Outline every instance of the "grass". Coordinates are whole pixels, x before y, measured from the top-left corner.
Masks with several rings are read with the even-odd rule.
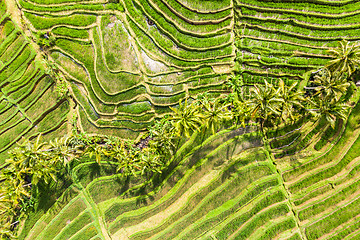
[[[48,30],[56,36],[55,47],[49,51],[70,81],[80,125],[86,133],[111,135],[135,139],[155,118],[160,118],[187,95],[194,98],[205,91],[216,97],[224,91],[223,84],[230,74],[217,74],[218,64],[235,65],[234,69],[243,71],[244,80],[246,84],[263,83],[265,78],[277,85],[281,77],[287,85],[306,79],[305,75],[327,63],[326,49],[335,46],[338,39],[357,39],[359,5],[353,1],[271,2],[267,1],[167,0],[126,0],[122,3],[82,2],[75,0],[19,0],[25,17],[37,31]],[[360,166],[357,161],[360,140],[356,139],[343,158],[334,160],[345,149],[359,126],[359,102],[345,124],[337,124],[334,130],[322,123],[314,128],[297,130],[310,120],[306,116],[298,122],[277,128],[267,133],[271,144],[264,147],[259,133],[249,133],[250,129],[236,131],[232,129],[223,130],[211,137],[196,135],[180,144],[184,144],[161,174],[136,178],[125,178],[115,170],[114,162],[105,163],[99,166],[90,159],[83,159],[74,165],[73,176],[77,183],[68,182],[63,186],[44,188],[34,211],[25,223],[20,239],[29,235],[29,239],[103,239],[98,216],[105,221],[105,231],[113,234],[126,227],[131,238],[184,239],[200,238],[235,239],[273,239],[283,237],[291,239],[316,239],[327,234],[334,239],[343,239],[347,236],[355,237],[359,228],[357,221],[359,200],[357,195]],[[0,45],[0,78],[3,102],[0,98],[0,149],[7,150],[22,136],[34,137],[39,132],[46,134],[46,139],[67,134],[69,102],[58,98],[53,92],[53,84],[34,62],[35,52],[11,20],[3,19],[1,24]],[[5,98],[10,98],[18,109],[23,110],[32,122],[22,118],[21,114]],[[344,126],[345,130],[339,142],[337,134]],[[213,173],[206,182],[201,182],[209,173]],[[0,13],[5,9],[0,1]],[[80,194],[76,187],[84,187]],[[288,163],[288,154],[294,162]],[[201,186],[195,192],[194,186]]]

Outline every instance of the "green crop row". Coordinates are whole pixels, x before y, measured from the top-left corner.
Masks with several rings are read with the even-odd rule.
[[[79,117],[81,126],[84,131],[88,133],[101,135],[120,136],[125,139],[135,139],[139,136],[140,132],[138,131],[134,131],[130,129],[120,129],[108,126],[103,127],[103,126],[99,127],[89,120],[82,108],[80,108],[79,111]]]
[[[288,136],[285,138],[280,139],[276,139],[270,142],[271,149],[272,148],[280,148],[287,147],[294,143],[301,135],[299,132],[293,132],[295,133]]]
[[[258,239],[261,240],[266,239],[270,240],[275,238],[280,233],[292,228],[296,227],[296,223],[294,219],[295,218],[287,218],[287,219],[281,222],[271,226],[268,228],[266,230]]]
[[[77,29],[75,29],[67,27],[56,27],[58,28],[54,28],[52,31],[54,34],[69,37],[74,38],[87,39],[89,38],[89,34],[87,30]]]
[[[54,239],[60,240],[63,239],[68,239],[72,237],[73,236],[85,226],[93,221],[93,220],[89,212],[84,212],[71,221],[71,223],[66,226],[59,232],[58,233]]]
[[[322,201],[319,201],[312,205],[300,211],[298,215],[300,220],[302,221],[320,213],[342,201],[346,200],[348,198],[358,190],[360,185],[360,181],[358,181],[353,183],[345,188],[341,189],[342,190],[338,189],[337,190],[336,194],[332,195],[333,196],[328,197]]]
[[[333,128],[329,126],[322,135],[320,140],[315,144],[314,149],[318,151],[322,149],[325,145],[333,140],[337,133],[341,130],[341,128],[343,125],[341,123],[337,122],[337,125],[336,123],[335,128]]]
[[[235,46],[239,49],[245,50],[254,54],[257,54],[263,57],[268,57],[289,58],[294,57],[295,52],[302,52],[305,54],[313,54],[313,57],[322,56],[325,54],[325,51],[321,49],[315,49],[308,46],[298,46],[286,43],[276,42],[270,42],[262,40],[255,39],[243,38],[239,39],[237,38],[235,42]],[[305,55],[308,56],[310,55]]]
[[[343,18],[325,18],[319,14],[319,16],[313,15],[311,16],[307,15],[307,16],[286,12],[282,12],[281,14],[269,12],[261,12],[261,18],[271,19],[275,17],[280,21],[287,20],[291,19],[300,23],[312,25],[319,25],[320,28],[322,25],[326,27],[333,27],[334,29],[338,26],[342,26],[342,24],[344,28],[350,28],[346,25],[354,25],[358,24],[358,14],[351,15]],[[260,12],[254,9],[250,9],[246,7],[241,7],[241,12],[243,17],[246,16],[255,16]]]
[[[306,236],[310,240],[316,239],[330,232],[338,226],[346,222],[355,217],[359,214],[360,210],[359,206],[360,202],[360,198],[358,196],[357,198],[353,200],[344,206],[340,208],[339,208],[331,214],[323,218],[305,229]]]
[[[309,186],[314,183],[333,176],[339,172],[344,168],[354,159],[358,156],[357,152],[360,147],[360,138],[358,138],[351,147],[347,153],[336,165],[329,167],[306,178],[301,180],[301,182],[298,182],[290,186],[289,189],[291,192],[295,192],[300,190],[301,189]]]
[[[81,164],[74,168],[73,173],[79,183],[84,187],[85,187],[91,182],[95,179],[99,177],[111,175],[115,174],[117,166],[116,165],[111,163],[112,162],[105,162],[104,164],[100,165],[99,165],[95,162],[89,162],[87,163]]]
[[[298,38],[306,39],[312,41],[322,41],[341,40],[343,35],[348,37],[346,38],[359,39],[359,37],[356,31],[351,29],[355,29],[359,26],[352,26],[347,28],[346,26],[332,27],[318,26],[302,24],[298,23],[293,25],[288,23],[289,21],[274,20],[264,21],[262,19],[252,18],[242,16],[241,23],[246,24],[247,28],[254,29],[259,29],[267,31],[279,33],[286,34],[293,37]],[[285,31],[282,27],[285,23],[287,27]],[[339,30],[341,30],[341,35],[338,34]]]
[[[0,125],[1,127],[12,119],[17,113],[18,112],[13,110],[15,109],[11,108],[8,108],[5,112],[0,114]]]
[[[287,135],[300,128],[309,120],[309,116],[305,117],[307,116],[301,118],[295,122],[291,124],[288,124],[272,130],[270,129],[267,133],[267,137],[271,139],[271,138],[275,138],[280,137]],[[290,83],[289,85],[291,85]]]
[[[321,128],[323,128],[326,121],[325,119],[321,119],[321,120],[317,122],[315,127],[309,132],[307,132],[305,136],[303,136],[294,144],[288,147],[285,147],[281,153],[274,154],[276,158],[280,158],[285,156],[292,155],[297,152],[306,148],[311,142],[311,141],[315,135],[319,132]]]
[[[74,240],[93,239],[91,238],[95,236],[98,234],[98,231],[94,225],[93,224],[88,226],[87,226],[83,229],[76,233],[71,239]]]
[[[252,233],[253,233],[258,229],[262,227],[265,224],[272,220],[282,216],[289,212],[289,207],[285,204],[280,204],[254,216],[246,225],[242,227],[240,231],[235,234],[235,239],[248,239]],[[295,221],[294,224],[295,226]]]
[[[315,197],[325,193],[331,190],[332,188],[333,187],[329,184],[327,184],[323,186],[312,191],[306,195],[300,198],[293,201],[296,207]]]
[[[306,15],[309,11],[312,14],[324,14],[329,15],[334,14],[350,13],[360,9],[358,2],[352,0],[350,1],[339,1],[335,2],[325,1],[322,2],[313,0],[309,1],[299,2],[301,1],[282,1],[280,2],[276,1],[253,0],[245,2],[239,0],[235,0],[235,6],[242,7],[248,5],[248,9],[252,5],[254,9],[258,9],[257,7],[267,8],[266,9],[271,12],[276,10],[277,11],[282,12],[282,11],[286,12],[289,10],[295,11],[302,15]],[[328,7],[334,4],[336,4],[336,7]],[[260,13],[264,11],[259,10]],[[306,11],[303,10],[306,9]]]
[[[326,50],[328,47],[334,47],[338,44],[336,40],[332,41],[329,40],[325,42],[324,41],[320,41],[313,39],[304,38],[299,38],[290,34],[286,32],[272,31],[267,31],[266,29],[256,28],[245,28],[243,31],[242,29],[240,34],[239,30],[235,30],[239,38],[249,38],[253,40],[261,40],[267,42],[273,42],[279,44],[285,43],[296,46],[305,46],[310,48]]]
[[[220,181],[214,181],[214,184],[208,185],[208,187],[200,191],[187,202],[185,207],[171,217],[171,220],[161,225],[162,226],[149,231],[143,231],[131,237],[138,239],[142,239],[150,237],[174,223],[176,225],[171,228],[171,232],[176,234],[180,232],[191,224],[195,222],[205,215],[213,211],[217,211],[229,200],[229,196],[237,196],[252,182],[262,178],[273,173],[267,166],[261,166],[257,167],[255,166],[248,169],[233,173],[234,177],[229,179],[229,181],[225,181],[225,177]],[[168,235],[160,237],[160,239],[170,239],[176,237],[171,234],[166,234]],[[187,233],[193,236],[197,236],[200,234],[191,232],[193,233]],[[203,226],[199,228],[204,232],[206,228]],[[223,176],[229,175],[224,172]],[[186,215],[186,218],[181,217]]]
[[[1,54],[0,59],[4,64],[5,65],[7,65],[15,56],[19,55],[27,45],[27,44],[24,40],[24,38],[20,35],[19,37],[8,46],[7,47],[5,51]]]
[[[166,201],[163,197],[160,202],[158,202],[153,205],[148,209],[141,209],[140,213],[139,211],[130,212],[127,214],[117,215],[122,217],[121,218],[117,218],[115,222],[110,225],[110,230],[113,234],[119,227],[129,223],[140,222],[144,219],[168,207],[190,187],[193,183],[197,181],[206,170],[211,170],[215,162],[219,160],[218,158],[224,155],[218,154],[221,156],[215,156],[211,157],[212,153],[224,151],[228,147],[225,148],[218,146],[206,156],[208,158],[196,159],[198,161],[195,163],[197,167],[187,171],[188,173],[182,176],[181,181],[177,182],[177,187],[172,188],[171,194],[167,193]],[[214,179],[204,188],[198,194],[203,194],[203,196],[199,198],[199,200],[203,198],[207,193],[207,187],[210,187],[210,189],[217,186],[212,186],[213,184],[218,185],[222,185],[218,180]],[[230,146],[234,146],[234,142],[229,142]],[[128,215],[132,216],[129,220]],[[113,213],[113,209],[112,211],[108,213]],[[236,189],[232,190],[236,192]],[[107,215],[105,211],[105,216]],[[124,211],[124,208],[121,209]]]
[[[279,192],[273,193],[264,197],[260,201],[253,205],[253,207],[245,213],[241,210],[243,206],[253,203],[254,199],[260,195],[265,193],[263,192],[270,187],[274,187],[277,181],[272,180],[263,182],[259,184],[254,188],[247,192],[243,195],[230,195],[235,197],[220,207],[209,213],[204,215],[206,218],[199,222],[182,236],[188,238],[191,236],[200,236],[207,231],[211,231],[211,229],[229,218],[234,220],[230,222],[224,227],[216,234],[217,239],[224,239],[224,236],[227,236],[234,232],[236,228],[243,223],[252,216],[258,213],[262,209],[275,203],[280,199],[283,198],[283,194]],[[236,218],[232,217],[236,214]],[[226,196],[230,199],[229,195]],[[243,213],[240,216],[239,213]],[[181,230],[179,228],[179,233]]]
[[[231,4],[231,0],[224,0],[220,1],[216,0],[210,0],[206,1],[198,0],[189,1],[175,0],[176,1],[184,7],[190,9],[195,9],[199,11],[200,12],[207,12],[222,11],[225,9],[226,9],[230,8]]]
[[[162,55],[165,61],[168,61],[176,66],[183,67],[187,67],[198,66],[199,64],[219,62],[223,59],[227,57],[232,54],[232,50],[231,46],[225,46],[221,48],[214,49],[210,49],[207,51],[195,51],[192,49],[187,49],[177,45],[169,39],[164,37],[159,31],[155,30],[151,30],[146,32],[141,29],[138,25],[129,18],[128,17],[129,25],[134,31],[136,35],[136,39],[141,45],[146,47],[147,49],[156,54],[159,51],[165,52]]]
[[[18,140],[20,139],[23,134],[29,127],[30,123],[27,121],[21,121],[21,122],[12,128],[5,132],[1,134],[0,149],[0,153],[4,152],[6,150],[14,143]]]
[[[90,11],[94,11],[94,12],[98,11],[109,10],[109,9],[114,10],[118,10],[122,12],[124,11],[123,6],[120,4],[105,4],[97,3],[99,4],[89,3],[74,4],[68,5],[52,5],[47,6],[34,4],[28,1],[24,0],[20,0],[19,3],[23,9],[34,11],[37,12],[49,12],[53,13],[71,11],[79,12]]]
[[[180,158],[176,161],[177,157],[170,163],[172,163],[167,170],[157,177],[161,178],[154,182],[161,182],[166,185],[159,184],[156,188],[160,188],[155,196],[160,198],[164,194],[161,189],[165,189],[165,185],[166,186],[172,183],[168,181],[164,181],[161,179],[181,179],[177,186],[171,190],[172,193],[166,193],[167,197],[171,199],[176,199],[180,196],[182,191],[184,191],[189,188],[192,184],[200,179],[200,174],[192,174],[194,170],[195,170],[193,166],[198,163],[202,158],[202,161],[206,160],[206,156],[217,149],[218,144],[225,142],[232,138],[231,131],[225,131],[227,132],[222,132],[216,135],[218,138],[210,138],[207,143],[203,143],[203,146],[197,146],[201,143],[197,143],[195,148],[190,148],[187,157]],[[131,211],[134,206],[130,203],[115,204],[105,212],[105,217],[109,213],[116,214],[117,217],[125,211]],[[210,169],[211,169],[214,163],[208,159],[205,163],[201,165],[201,169],[198,170],[198,173],[204,173]],[[170,194],[172,194],[176,194],[174,196]],[[177,162],[181,160],[181,162]]]
[[[71,221],[75,219],[78,215],[86,209],[86,205],[81,198],[77,197],[74,201],[65,206],[49,223],[41,232],[37,237],[37,239],[54,239],[55,236],[67,225],[67,221]]]
[[[342,150],[346,145],[348,140],[353,137],[353,131],[355,130],[354,126],[357,126],[357,122],[360,118],[358,114],[360,110],[360,102],[354,108],[351,113],[347,122],[344,134],[342,136],[335,146],[327,153],[323,156],[319,157],[292,170],[284,173],[283,176],[285,181],[290,181],[300,175],[327,163],[333,161],[333,156],[338,153],[344,150]]]
[[[54,97],[53,90],[52,92],[50,88],[48,90],[43,92],[41,95],[31,106],[27,107],[26,112],[25,112],[29,119],[33,120],[32,121],[35,125],[40,121],[49,113],[59,106],[64,101],[66,101],[65,98],[59,99],[58,100],[56,94]]]
[[[356,221],[356,219],[354,224],[347,224],[347,226],[346,226],[338,232],[329,238],[329,240],[338,240],[345,239],[346,236],[360,229],[360,221]]]
[[[190,33],[185,34],[180,32],[174,25],[167,22],[159,15],[155,13],[153,9],[149,8],[151,7],[145,3],[142,3],[142,6],[137,5],[138,8],[134,9],[134,5],[130,4],[130,0],[126,0],[126,6],[131,15],[132,20],[133,19],[145,29],[148,29],[145,19],[143,15],[147,16],[155,22],[157,28],[150,28],[150,34],[153,34],[153,32],[159,32],[159,30],[173,41],[177,45],[186,49],[191,50],[202,49],[204,50],[210,48],[218,48],[223,45],[229,43],[231,37],[229,33],[227,34],[216,36],[209,38],[203,38],[189,35]]]
[[[18,33],[20,33],[16,31],[12,31],[4,40],[4,41],[1,42],[0,47],[0,56],[2,56],[8,47],[8,46],[14,42],[15,42],[18,37]],[[0,68],[2,67],[0,64]],[[15,53],[10,54],[12,55]]]
[[[27,43],[25,42],[19,37],[13,42],[7,46],[6,47],[2,53],[0,59],[1,62],[3,63],[1,67],[3,68],[1,70],[5,68],[13,62],[16,57],[17,57],[22,54],[27,47],[28,49]]]
[[[53,82],[48,78],[43,78],[33,82],[32,85],[27,88],[21,89],[25,92],[20,91],[16,92],[16,94],[10,96],[17,100],[17,103],[18,101],[20,107],[25,110],[31,112],[29,109],[33,107],[38,101],[43,96],[44,96],[46,92],[50,91],[53,89],[49,89],[53,86]],[[14,97],[19,97],[19,99],[18,99]]]
[[[198,35],[203,37],[205,36],[209,37],[226,32],[226,31],[230,31],[229,27],[232,19],[229,17],[224,21],[220,22],[216,24],[212,24],[209,20],[207,24],[194,24],[187,19],[183,18],[171,11],[168,7],[169,5],[164,4],[161,0],[158,0],[155,5],[151,0],[145,0],[148,2],[142,6],[146,6],[146,9],[154,9],[153,11],[149,12],[151,16],[160,16],[165,19],[164,23],[168,22],[172,24],[176,27],[178,31],[190,35],[196,36]],[[223,29],[227,28],[228,30]],[[167,25],[163,25],[164,27]]]
[[[34,61],[27,65],[23,66],[17,70],[13,77],[8,78],[4,83],[7,85],[2,88],[2,92],[8,95],[19,90],[19,89],[28,84],[31,79],[35,78],[39,73],[40,71],[38,66]]]
[[[20,103],[23,101],[25,102],[19,105],[24,108],[28,107],[28,105],[32,100],[32,98],[36,98],[38,97],[36,94],[40,93],[44,90],[40,88],[48,86],[51,81],[48,80],[50,79],[44,80],[44,73],[40,71],[32,78],[29,78],[22,86],[14,91],[8,96],[18,103]],[[34,90],[35,89],[36,89],[35,96],[31,98],[28,98]],[[48,84],[43,84],[46,82]],[[36,86],[39,85],[39,87]]]
[[[28,64],[30,64],[30,61],[33,60],[36,54],[35,52],[31,51],[29,47],[26,47],[22,52],[13,59],[12,60],[11,64],[6,66],[6,67],[1,70],[0,71],[0,82],[2,82],[12,76],[16,71],[18,69],[27,65]]]
[[[0,4],[0,16],[3,16],[6,12],[6,6],[5,1],[1,1]]]
[[[15,27],[11,20],[7,19],[6,20],[6,21],[1,23],[1,37],[6,39],[14,30],[15,32]],[[0,4],[2,4],[5,2],[3,1],[2,0]]]
[[[46,29],[48,29],[55,26],[62,25],[67,25],[79,27],[85,27],[95,23],[96,19],[96,16],[88,14],[89,15],[81,14],[74,14],[69,16],[59,17],[54,17],[46,15],[44,15],[40,16],[26,12],[24,14],[26,18],[30,21],[35,28],[39,30]]]
[[[209,21],[222,19],[228,17],[231,13],[231,9],[229,8],[228,10],[217,12],[206,13],[196,12],[189,9],[180,4],[177,0],[151,0],[155,3],[159,5],[160,3],[167,6],[168,8],[176,14],[178,14],[189,20],[194,21],[205,21],[203,22]]]
[[[62,123],[65,120],[70,108],[68,101],[65,101],[62,103],[54,109],[45,115],[43,115],[43,117],[40,122],[38,122],[36,130],[37,131],[41,133],[46,133],[50,130]]]
[[[71,3],[80,2],[84,0],[30,0],[30,1],[35,3],[38,4],[56,4],[67,3]]]

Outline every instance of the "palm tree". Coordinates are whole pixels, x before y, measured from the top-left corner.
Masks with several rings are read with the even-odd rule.
[[[286,122],[289,117],[291,121],[295,121],[295,116],[294,116],[296,107],[297,108],[301,108],[305,107],[300,102],[305,99],[302,98],[303,92],[296,89],[298,82],[293,83],[290,87],[285,85],[283,80],[281,79],[280,78],[279,87],[279,99],[281,99],[282,100],[280,105],[281,115],[282,119]]]
[[[356,67],[360,65],[360,45],[358,44],[352,44],[345,40],[343,40],[339,42],[339,46],[337,48],[333,48],[327,51],[332,55],[334,59],[330,61],[329,62],[326,66],[331,72],[334,72],[347,73],[349,77],[356,69]]]
[[[263,132],[264,123],[272,117],[276,117],[281,115],[280,105],[284,102],[279,96],[280,88],[276,91],[272,84],[268,83],[265,79],[265,86],[259,85],[255,85],[251,90],[251,95],[250,104],[252,108],[251,113],[252,118],[261,118],[261,129]]]
[[[231,115],[228,109],[228,105],[225,105],[216,100],[212,100],[214,101],[206,101],[202,103],[202,112],[204,123],[205,128],[210,129],[212,133],[213,134],[214,134],[218,125],[222,123],[222,122],[231,118]]]
[[[160,159],[160,156],[156,154],[153,153],[150,148],[146,148],[138,155],[138,159],[141,170],[141,174],[145,174],[149,169],[152,172],[157,172],[161,173],[161,166],[163,165]]]
[[[345,121],[346,121],[349,107],[344,103],[340,101],[324,101],[323,99],[319,98],[314,98],[314,100],[313,101],[309,100],[310,103],[312,107],[312,109],[306,109],[309,111],[314,115],[316,121],[318,121],[323,118],[325,118],[332,128],[335,128],[335,124],[337,119],[341,119]]]
[[[252,109],[249,101],[238,100],[234,100],[232,103],[232,107],[231,109],[232,113],[232,117],[235,121],[237,126],[239,124],[245,127],[245,123],[251,119],[251,113]]]
[[[342,73],[331,73],[329,70],[325,69],[317,75],[316,74],[314,81],[314,83],[319,86],[315,88],[317,92],[316,95],[320,95],[321,97],[324,101],[328,101],[333,99],[337,102],[341,97],[347,90],[350,85],[350,83],[345,81],[347,80],[346,79]]]
[[[190,137],[190,134],[195,131],[199,131],[200,126],[202,125],[202,121],[203,117],[199,111],[199,107],[192,104],[189,105],[186,98],[184,103],[180,100],[178,108],[174,108],[170,107],[170,108],[173,112],[173,113],[169,120],[172,121],[175,133],[180,137],[182,135],[187,136],[185,137]]]
[[[233,93],[235,93],[237,98],[240,99],[242,94],[242,87],[244,84],[242,76],[239,73],[238,75],[234,75],[230,76],[230,77],[226,83],[226,85],[230,88]]]
[[[49,144],[50,148],[49,150],[51,154],[52,162],[55,164],[60,163],[64,166],[69,170],[70,162],[75,158],[76,148],[71,148],[69,142],[71,141],[71,137],[67,136],[59,138],[55,138],[54,140],[51,140]]]
[[[149,136],[152,140],[149,143],[150,147],[152,148],[162,156],[164,157],[172,155],[175,149],[174,140],[174,132],[172,127],[172,123],[168,120],[168,116],[165,116],[158,121],[154,122],[156,123],[149,129]]]
[[[91,159],[94,155],[95,157],[95,161],[100,165],[102,160],[105,155],[106,157],[107,152],[105,151],[107,151],[102,145],[95,143],[90,143],[87,147],[85,151],[85,155],[86,153]]]

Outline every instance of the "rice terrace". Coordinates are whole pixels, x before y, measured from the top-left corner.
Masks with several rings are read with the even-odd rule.
[[[276,239],[307,240],[322,239],[341,240],[360,239],[360,1],[356,0],[0,0],[0,239],[43,240],[95,240],[152,239],[166,240],[219,239]]]

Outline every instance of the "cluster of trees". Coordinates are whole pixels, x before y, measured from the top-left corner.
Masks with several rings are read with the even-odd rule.
[[[313,80],[310,87],[305,88],[306,92],[300,89],[297,82],[288,87],[281,79],[276,86],[266,81],[264,85],[245,86],[241,75],[232,76],[227,83],[232,92],[226,96],[216,98],[212,98],[206,93],[199,95],[197,99],[187,99],[179,102],[178,108],[171,108],[173,112],[157,121],[149,129],[148,135],[138,143],[128,140],[123,140],[113,137],[91,136],[80,134],[53,140],[48,143],[40,141],[40,136],[33,142],[27,140],[10,152],[10,157],[6,160],[7,166],[2,169],[0,177],[0,238],[8,239],[13,237],[11,229],[14,222],[21,214],[22,209],[31,196],[31,193],[39,181],[56,181],[57,173],[62,169],[66,169],[70,173],[71,161],[85,157],[96,160],[100,164],[103,160],[115,162],[118,166],[116,170],[126,176],[156,172],[160,172],[179,146],[180,141],[185,138],[189,138],[193,132],[209,133],[214,134],[225,122],[243,126],[250,121],[259,121],[262,132],[267,127],[294,121],[308,113],[313,114],[315,121],[325,118],[333,128],[337,119],[346,119],[349,106],[348,101],[351,96],[347,90],[352,84],[348,80],[357,68],[360,62],[360,47],[342,40],[338,49],[329,50],[335,58],[328,65],[318,71]]]
[[[247,97],[243,93],[243,89],[244,85],[240,75],[232,78],[229,82],[232,94],[233,105],[241,115],[241,121],[252,119],[257,120],[260,124],[262,131],[265,125],[269,127],[283,123],[291,122],[309,113],[313,115],[315,122],[323,118],[334,128],[337,119],[341,119],[346,120],[349,107],[348,102],[355,87],[350,77],[357,69],[360,64],[360,45],[352,44],[344,40],[339,43],[339,47],[329,50],[329,52],[333,58],[324,68],[318,70],[310,81],[310,87],[305,87],[305,91],[298,88],[298,83],[294,83],[290,86],[286,86],[281,79],[276,87],[265,80],[265,85],[256,84],[250,87],[250,93]]]
[[[6,166],[1,170],[0,179],[0,239],[10,239],[14,238],[12,230],[20,218],[24,215],[26,208],[31,200],[31,196],[36,192],[38,183],[42,181],[47,184],[51,181],[56,181],[60,171],[66,170],[70,175],[71,165],[74,159],[82,159],[86,158],[95,159],[99,164],[105,160],[111,161],[117,164],[117,171],[122,173],[126,176],[130,175],[145,174],[149,172],[160,172],[164,162],[165,155],[160,155],[156,149],[150,147],[140,148],[133,141],[127,140],[123,140],[113,137],[108,137],[90,136],[81,134],[73,136],[60,138],[47,142],[41,142],[41,135],[38,136],[34,142],[27,140],[9,152],[9,157],[6,161]]]

